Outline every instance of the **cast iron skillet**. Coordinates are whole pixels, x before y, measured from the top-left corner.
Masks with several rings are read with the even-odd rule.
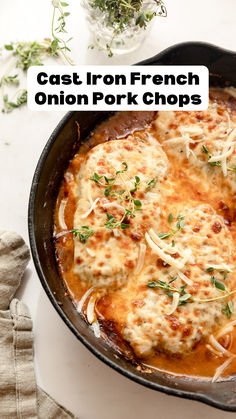
[[[157,372],[150,374],[138,371],[134,365],[122,357],[115,356],[114,350],[107,345],[103,340],[97,339],[87,325],[78,314],[69,298],[64,296],[65,290],[57,268],[55,257],[52,237],[53,213],[59,186],[68,163],[73,154],[73,148],[77,134],[76,120],[79,124],[82,139],[86,138],[95,125],[109,116],[108,112],[77,111],[67,113],[52,133],[43,151],[34,174],[29,201],[29,212],[28,216],[30,244],[35,266],[42,284],[50,300],[63,320],[81,342],[101,360],[125,376],[147,387],[177,396],[201,401],[224,410],[236,411],[236,378],[217,383],[213,383],[168,375]],[[139,63],[146,65],[195,65],[199,64],[208,66],[210,73],[210,84],[219,86],[232,85],[236,86],[236,53],[231,52],[205,43],[188,42],[172,46],[154,57]]]

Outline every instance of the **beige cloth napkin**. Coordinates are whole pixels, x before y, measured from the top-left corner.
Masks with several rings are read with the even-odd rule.
[[[32,419],[36,418],[45,419],[61,419],[76,418],[72,414],[63,407],[58,404],[46,393],[36,385],[33,360],[33,344],[32,323],[27,306],[23,302],[12,298],[20,284],[21,278],[28,263],[30,256],[29,250],[20,236],[13,232],[0,231],[0,419]]]

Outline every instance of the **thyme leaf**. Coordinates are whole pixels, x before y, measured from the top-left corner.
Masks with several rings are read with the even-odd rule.
[[[172,224],[173,220],[173,216],[172,213],[169,213],[168,219],[168,223],[171,224]]]
[[[84,244],[89,237],[94,234],[94,231],[87,226],[81,226],[81,229],[73,229],[69,232],[73,233],[74,238],[75,238],[79,237],[80,241]]]
[[[230,319],[232,314],[233,314],[234,310],[234,308],[233,304],[231,300],[230,300],[226,303],[228,304],[223,305],[222,310],[222,312],[226,315],[228,319]]]
[[[12,76],[3,76],[0,82],[1,86],[3,84],[9,84],[17,86],[19,85],[19,81],[18,74],[16,74]]]
[[[211,282],[215,287],[216,288],[222,291],[226,291],[225,285],[222,283],[216,280],[214,276],[211,277]]]
[[[100,176],[95,172],[92,177],[93,178],[88,179],[94,181],[95,183],[99,183],[99,182],[103,177],[104,176]]]
[[[171,228],[171,231],[168,233],[162,233],[158,234],[159,238],[161,239],[165,239],[176,234],[178,232],[185,226],[185,220],[184,222],[185,217],[180,214],[177,217],[176,228]],[[169,225],[171,226],[174,220],[173,214],[171,213],[169,213],[168,220]],[[175,243],[172,239],[172,247],[174,247]]]
[[[133,201],[135,206],[137,207],[141,207],[142,205],[141,201],[136,199]]]
[[[132,192],[136,192],[137,190],[137,188],[140,184],[140,178],[137,176],[135,176],[134,188],[129,191]]]
[[[14,102],[10,100],[9,99],[7,94],[6,93],[3,97],[3,101],[4,105],[2,109],[2,112],[5,113],[10,113],[13,109],[21,107],[21,106],[27,102],[27,90],[23,89],[25,90],[20,90],[18,93],[16,101]]]
[[[158,234],[158,236],[160,239],[164,239],[168,238],[171,234],[172,233],[162,233]]]
[[[146,189],[151,189],[156,185],[157,181],[156,179],[153,179],[147,183],[147,185]]]

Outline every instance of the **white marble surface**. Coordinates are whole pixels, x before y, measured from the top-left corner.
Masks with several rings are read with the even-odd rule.
[[[41,286],[32,262],[27,270],[21,289],[18,293],[29,306],[34,324],[35,346],[35,360],[38,383],[61,403],[70,409],[82,419],[140,419],[144,417],[166,419],[210,419],[233,418],[236,414],[223,412],[197,402],[171,397],[142,387],[118,374],[95,358],[68,330],[51,305]],[[166,0],[169,18],[156,20],[149,38],[138,51],[126,56],[109,59],[101,52],[86,49],[91,42],[83,14],[79,5],[79,0],[68,0],[72,14],[68,21],[68,29],[73,38],[71,45],[73,52],[73,59],[78,64],[131,64],[151,56],[174,43],[192,40],[207,41],[229,49],[236,49],[236,0]],[[27,208],[29,191],[34,169],[45,143],[56,124],[63,117],[63,112],[29,112],[26,107],[7,115],[0,114],[0,228],[19,231],[28,243],[27,222]],[[26,40],[39,39],[50,35],[51,9],[50,0],[2,0],[0,16],[0,44],[15,40]],[[5,70],[6,60],[0,60],[0,74]]]

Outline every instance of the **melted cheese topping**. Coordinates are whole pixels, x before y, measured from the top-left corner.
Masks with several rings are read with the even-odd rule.
[[[90,253],[86,251],[86,246],[78,240],[75,241],[75,261],[74,270],[85,284],[106,287],[119,288],[125,284],[130,273],[134,271],[137,262],[139,250],[136,243],[132,238],[135,234],[142,240],[147,225],[157,227],[159,218],[159,206],[160,188],[167,169],[167,158],[161,147],[157,145],[156,140],[150,135],[144,134],[140,136],[131,136],[127,138],[97,145],[88,153],[77,177],[77,190],[78,202],[74,220],[74,228],[79,229],[81,225],[88,225],[96,232],[89,240]],[[105,187],[98,183],[91,180],[94,173],[111,178],[115,178],[115,172],[121,169],[124,161],[129,169],[116,178],[114,189],[120,191],[134,189],[134,179],[138,173],[140,180],[140,186],[134,198],[142,200],[142,211],[137,211],[130,221],[130,226],[127,230],[117,229],[104,229],[104,224],[107,220],[107,213],[111,214],[118,220],[122,218],[127,205],[116,197],[104,196]],[[156,182],[151,194],[147,185],[153,178]],[[91,255],[91,251],[96,255],[96,259]]]
[[[191,167],[200,169],[204,177],[209,178],[212,183],[217,184],[218,182],[222,183],[222,173],[226,178],[223,183],[234,193],[236,192],[236,179],[235,174],[228,169],[232,168],[236,166],[236,117],[235,113],[230,112],[226,109],[222,109],[223,106],[211,101],[208,108],[205,112],[171,112],[163,111],[159,112],[155,124],[158,137],[163,144],[167,146],[170,153],[175,155],[178,159],[183,160],[187,158]],[[209,151],[210,155],[205,154],[202,146],[206,146]],[[216,163],[219,162],[221,167],[215,166],[209,163]]]
[[[210,303],[202,303],[194,302],[177,307],[173,311],[172,299],[160,289],[154,290],[144,286],[151,281],[163,281],[168,282],[175,277],[174,285],[178,290],[183,284],[182,279],[177,275],[180,268],[192,281],[192,286],[188,287],[188,291],[196,298],[204,300],[220,296],[222,292],[211,285],[211,275],[206,270],[206,266],[215,267],[215,264],[225,264],[228,268],[233,265],[232,250],[232,239],[228,229],[224,226],[223,221],[210,206],[202,206],[190,208],[178,207],[174,210],[185,214],[185,227],[176,235],[175,242],[184,250],[190,249],[194,258],[194,264],[187,260],[185,264],[172,264],[172,260],[166,259],[166,257],[151,247],[152,252],[146,260],[146,265],[138,279],[137,290],[131,301],[126,326],[124,330],[124,335],[134,349],[138,356],[148,356],[157,348],[173,353],[179,353],[188,352],[196,343],[215,330],[215,324],[219,325],[225,320],[222,310],[222,301],[218,300]],[[169,265],[157,269],[158,257]],[[232,279],[229,275],[224,284],[232,290]],[[176,259],[170,257],[176,262],[182,259],[176,250]],[[215,235],[213,231],[216,224],[220,231]],[[142,307],[133,304],[138,299]],[[170,240],[164,244],[166,248],[170,244]],[[196,220],[199,226],[196,230]],[[214,274],[218,278],[219,274]]]

